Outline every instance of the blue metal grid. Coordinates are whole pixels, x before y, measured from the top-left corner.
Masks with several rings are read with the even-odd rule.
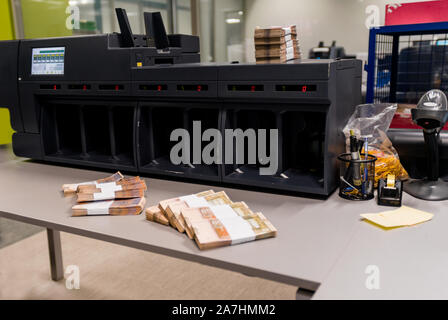
[[[448,63],[448,22],[433,23],[387,26],[371,29],[369,37],[369,54],[368,63],[365,68],[368,73],[366,99],[367,103],[391,102],[408,103],[416,103],[419,97],[429,89],[436,88],[448,92],[448,69],[445,65],[445,59]]]

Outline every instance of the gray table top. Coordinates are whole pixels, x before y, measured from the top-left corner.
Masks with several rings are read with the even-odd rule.
[[[0,154],[0,215],[21,221],[130,246],[248,274],[303,287],[312,290],[316,289],[349,242],[359,223],[357,217],[360,205],[341,199],[335,194],[328,200],[311,199],[202,185],[155,179],[145,179],[148,185],[147,206],[156,204],[161,200],[210,189],[226,191],[233,201],[245,201],[253,210],[262,212],[278,230],[278,237],[233,246],[201,251],[192,240],[168,227],[146,221],[144,214],[136,216],[115,216],[71,217],[71,208],[75,198],[64,197],[61,191],[62,184],[94,180],[109,175],[103,172],[38,163],[14,157],[9,149],[1,149]],[[373,202],[362,204],[362,207],[376,207]]]
[[[342,254],[313,297],[313,299],[448,299],[448,226],[447,201],[438,202],[422,201],[403,193],[403,204],[412,207],[434,213],[433,219],[427,222],[415,226],[385,230],[371,225],[365,222],[359,222],[357,230],[343,254]],[[380,212],[388,209],[378,206],[373,212]],[[372,281],[377,281],[378,287],[372,285]],[[374,280],[375,275],[380,276]]]
[[[384,289],[390,277],[399,284],[409,281],[405,288],[412,286],[412,271],[423,279],[431,277],[435,270],[442,274],[442,268],[448,261],[447,242],[445,238],[443,209],[445,203],[429,203],[405,196],[405,203],[437,214],[433,221],[412,228],[384,231],[360,221],[359,214],[365,212],[379,212],[388,208],[376,206],[375,201],[355,202],[342,199],[336,193],[326,200],[312,199],[203,185],[145,178],[148,185],[147,206],[156,204],[161,200],[210,189],[226,191],[233,201],[245,201],[253,210],[262,212],[278,229],[278,237],[233,246],[201,251],[194,242],[169,227],[146,221],[144,214],[136,216],[115,216],[71,217],[71,208],[75,198],[64,197],[61,191],[61,184],[94,180],[109,175],[102,171],[64,167],[34,162],[14,157],[10,149],[0,149],[0,216],[42,226],[180,258],[289,284],[315,291],[322,284],[316,294],[316,298],[338,297],[349,297],[356,288],[355,297],[361,291],[365,281],[364,264],[377,264],[383,269]]]

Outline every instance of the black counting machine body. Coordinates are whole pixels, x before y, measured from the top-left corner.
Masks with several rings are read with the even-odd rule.
[[[344,152],[345,144],[342,129],[357,104],[361,101],[361,62],[357,60],[297,60],[283,64],[200,64],[198,37],[186,35],[166,35],[159,13],[145,13],[146,35],[133,35],[124,9],[116,9],[122,33],[71,37],[9,41],[0,41],[0,105],[9,108],[13,130],[13,149],[16,155],[43,161],[112,169],[151,175],[178,177],[224,184],[243,188],[249,186],[264,189],[322,196],[328,196],[336,189],[338,182],[337,154]],[[226,129],[269,129],[278,129],[278,161],[276,174],[260,176],[260,168],[267,165],[259,159],[252,163],[173,164],[170,160],[170,150],[178,141],[170,141],[171,132],[178,128],[186,129],[193,140],[193,121],[201,121],[202,132],[209,128],[219,129],[224,138]],[[202,141],[201,148],[210,143]],[[246,155],[249,146],[245,144]]]

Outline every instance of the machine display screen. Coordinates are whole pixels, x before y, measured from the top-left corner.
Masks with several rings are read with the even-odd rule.
[[[286,84],[288,85],[276,85],[276,91],[289,91],[304,92],[302,93],[309,92],[313,92],[317,90],[317,86],[316,85],[308,84],[302,84],[292,85]]]
[[[51,47],[49,48],[33,48],[32,53],[32,66],[31,75],[64,75],[64,67],[65,47]]]

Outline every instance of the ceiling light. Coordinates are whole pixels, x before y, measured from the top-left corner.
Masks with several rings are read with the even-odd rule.
[[[226,18],[226,23],[229,24],[235,24],[240,23],[240,19],[236,18],[228,18],[227,20]]]

